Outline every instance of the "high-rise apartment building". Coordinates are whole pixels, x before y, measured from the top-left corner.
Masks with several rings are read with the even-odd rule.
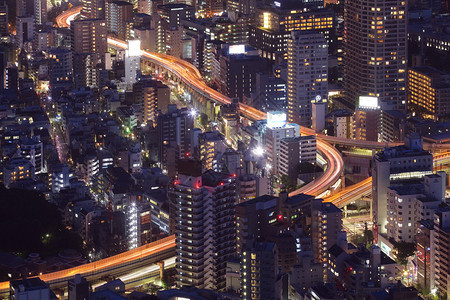
[[[360,96],[369,96],[378,97],[381,109],[406,110],[407,42],[407,12],[406,1],[400,0],[367,1],[363,0],[346,0],[344,5],[345,39],[344,74],[344,84],[345,96],[350,103],[357,103]]]
[[[306,162],[313,164],[317,163],[316,162],[316,155],[317,151],[316,146],[316,136],[302,136],[300,137],[296,137],[281,139],[280,144],[280,154],[278,160],[279,165],[278,170],[281,175],[286,175],[292,179],[297,179],[299,172],[299,167],[301,163]]]
[[[71,21],[71,45],[73,56],[74,81],[75,87],[90,86],[98,86],[99,80],[99,64],[104,61],[104,57],[107,50],[107,34],[106,21],[99,19],[84,19],[84,20]]]
[[[92,54],[94,61],[94,66],[103,59],[104,54],[107,52],[107,29],[105,20],[97,19],[86,19],[82,20],[71,21],[71,25],[72,51],[76,54]]]
[[[218,159],[220,155],[226,152],[227,146],[225,138],[222,134],[217,131],[211,131],[202,133],[198,136],[198,140],[200,159],[205,170],[217,169],[219,163]]]
[[[169,191],[169,196],[172,204],[175,209],[174,216],[176,223],[175,231],[176,239],[177,258],[176,262],[178,285],[183,286],[190,285],[198,288],[215,289],[220,291],[225,289],[226,283],[226,262],[235,255],[235,245],[236,237],[234,211],[237,200],[235,177],[221,173],[210,171],[202,174],[201,166],[198,162],[185,160],[179,162],[179,172],[178,177]]]
[[[392,186],[387,189],[387,208],[388,213],[386,229],[387,229],[387,237],[398,242],[404,242],[413,243],[416,239],[416,233],[418,230],[419,222],[423,220],[432,220],[435,211],[445,200],[445,192],[446,176],[445,172],[441,171],[436,174],[424,175],[424,184],[411,184]]]
[[[402,184],[411,180],[421,179],[426,175],[432,174],[433,170],[433,157],[431,153],[423,150],[421,137],[415,134],[405,139],[405,145],[386,149],[375,154],[373,158],[372,167],[372,192],[373,202],[372,209],[375,227],[378,234],[386,234],[387,231],[386,226],[388,222],[388,217],[392,217],[393,211],[387,211],[388,197],[388,187],[398,184]]]
[[[241,283],[242,291],[241,293],[242,299],[272,299],[276,298],[276,287],[278,267],[278,250],[276,244],[272,242],[255,242],[242,253],[241,266]]]
[[[133,19],[133,6],[131,3],[123,1],[110,1],[106,3],[106,20],[107,24],[108,32],[114,34],[118,38],[126,41],[129,37],[129,30],[131,27],[131,23]]]
[[[167,112],[167,107],[169,103],[170,99],[170,92],[169,87],[165,85],[161,82],[145,77],[133,84],[133,94],[134,102],[142,108],[141,113],[139,120],[141,124],[145,124],[149,123],[154,124],[156,121],[157,115],[157,111],[160,110],[164,113]]]
[[[158,150],[158,161],[162,163],[163,169],[167,169],[167,174],[173,177],[176,173],[176,167],[168,163],[174,160],[175,164],[177,159],[191,157],[191,132],[194,127],[194,118],[190,111],[185,108],[183,109],[177,109],[176,105],[168,105],[167,112],[165,113],[159,113],[157,117],[156,126],[159,152]],[[174,152],[179,154],[177,157],[171,157],[169,149],[175,147],[179,150]]]
[[[312,123],[312,106],[311,102],[316,100],[327,99],[328,95],[328,56],[327,43],[322,34],[314,32],[302,31],[292,31],[291,37],[288,41],[288,72],[287,91],[288,113],[288,121],[298,124],[302,126],[310,127]]]
[[[335,15],[333,11],[328,9],[313,9],[307,8],[299,1],[274,1],[272,6],[259,9],[256,10],[257,19],[256,24],[252,24],[249,28],[249,44],[256,48],[261,52],[261,56],[270,60],[277,62],[283,59],[287,59],[287,45],[293,31],[314,30],[323,34],[328,43],[329,47],[333,48],[336,42],[335,25]],[[274,4],[279,2],[280,6]],[[313,0],[309,3],[314,4]]]
[[[34,13],[35,21],[36,25],[42,25],[46,23],[47,21],[47,0],[34,0]]]
[[[237,241],[237,253],[241,255],[254,247],[254,242],[270,241],[277,243],[279,250],[279,264],[285,269],[290,269],[298,263],[301,249],[300,240],[305,239],[302,243],[309,243],[312,251],[308,260],[323,264],[319,267],[326,268],[327,260],[327,250],[332,246],[337,243],[339,234],[342,228],[342,211],[331,203],[322,203],[322,200],[309,195],[301,194],[289,197],[287,192],[281,192],[278,197],[267,195],[261,196],[236,205]],[[300,232],[293,229],[298,225],[304,229]],[[290,254],[286,252],[293,252],[297,255]],[[294,247],[293,251],[287,249]]]
[[[65,49],[53,49],[49,51],[48,59],[49,61],[49,66],[50,83],[52,87],[71,85],[73,82],[73,62],[72,51]]]
[[[105,19],[105,10],[106,12],[105,2],[108,0],[81,0],[82,9],[81,12],[81,18],[84,19]]]
[[[411,68],[408,71],[408,107],[413,112],[418,112],[422,110],[422,117],[438,120],[449,118],[450,112],[450,75],[446,73],[427,66]]]

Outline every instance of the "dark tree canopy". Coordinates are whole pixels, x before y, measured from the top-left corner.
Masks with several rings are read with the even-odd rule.
[[[81,250],[82,241],[80,237],[67,231],[62,222],[60,214],[56,206],[48,202],[41,193],[32,191],[13,189],[6,189],[0,186],[0,230],[2,237],[2,243],[0,243],[0,252],[10,252],[24,256],[33,252],[37,252],[44,256],[55,255],[60,251],[69,248]]]

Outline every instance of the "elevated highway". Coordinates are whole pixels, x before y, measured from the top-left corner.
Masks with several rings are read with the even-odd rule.
[[[74,278],[78,274],[86,277],[88,281],[95,281],[100,279],[104,276],[122,276],[142,267],[147,267],[162,261],[173,259],[176,255],[175,250],[175,236],[173,235],[162,239],[142,246],[111,257],[75,267],[51,273],[40,275],[39,277],[53,288],[59,288],[67,286],[67,281]],[[0,296],[9,293],[9,281],[0,283]]]
[[[340,191],[335,194],[328,197],[324,197],[324,202],[331,202],[337,206],[342,208],[346,205],[351,203],[365,196],[369,196],[372,191],[372,177],[370,177],[356,184],[347,187]],[[442,167],[450,164],[450,152],[445,152],[447,153],[435,154],[433,158],[434,160],[434,171],[438,171],[442,170]]]
[[[208,99],[212,100],[220,104],[227,104],[231,103],[231,99],[206,85],[200,73],[196,67],[189,63],[181,59],[172,56],[144,51],[142,51],[143,58],[156,65],[172,73],[181,81],[192,90]],[[331,144],[336,144],[344,146],[373,149],[384,149],[382,148],[401,145],[403,143],[385,143],[381,142],[356,140],[318,134],[312,129],[301,127],[301,133],[305,135],[316,135],[319,140],[323,140]],[[266,113],[258,110],[250,106],[240,103],[240,111],[242,115],[250,120],[254,121],[266,119]],[[82,7],[78,6],[71,9],[58,16],[56,20],[57,26],[62,27],[69,27],[71,22],[79,13]],[[450,141],[450,140],[445,140],[440,143],[434,140],[427,138],[423,138],[429,141],[424,143],[425,150],[450,150],[450,144],[441,143]],[[124,41],[109,37],[108,42],[109,46],[122,49],[126,49],[128,44]]]

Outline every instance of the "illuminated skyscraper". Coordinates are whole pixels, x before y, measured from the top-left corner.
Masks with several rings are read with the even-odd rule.
[[[288,72],[287,91],[288,113],[288,121],[309,127],[311,126],[312,108],[311,102],[315,100],[327,99],[328,93],[328,53],[326,41],[322,34],[314,32],[302,31],[292,31],[291,38],[288,42]]]
[[[169,196],[174,209],[176,223],[175,228],[177,257],[176,262],[178,286],[194,286],[198,288],[215,289],[223,292],[226,286],[225,278],[227,261],[235,255],[236,235],[234,211],[237,200],[235,177],[221,173],[214,172],[210,170],[202,174],[200,165],[193,161],[180,161],[178,178],[169,192]]]
[[[382,110],[406,110],[407,27],[407,9],[405,0],[345,0],[345,10],[344,14],[345,28],[344,84],[345,96],[349,102],[357,104],[359,96],[377,96]]]

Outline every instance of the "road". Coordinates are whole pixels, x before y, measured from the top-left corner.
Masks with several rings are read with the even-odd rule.
[[[142,56],[159,64],[174,73],[186,83],[193,87],[200,93],[220,103],[227,104],[231,102],[230,98],[225,96],[206,85],[198,69],[191,64],[181,59],[173,57],[168,55],[156,53],[151,53],[146,51],[142,51]],[[323,140],[331,144],[372,149],[381,149],[394,146],[402,145],[404,143],[388,143],[372,141],[363,141],[325,135],[316,133],[313,129],[301,127],[301,133],[305,135],[315,135],[319,140]],[[78,15],[82,7],[74,7],[57,17],[56,21],[58,27],[69,27],[72,20]],[[266,119],[266,113],[244,104],[240,104],[240,108],[242,115],[252,120],[261,120]],[[450,144],[430,143],[424,142],[424,148],[428,150],[432,149],[439,150],[450,150]],[[108,38],[108,45],[125,49],[127,46],[126,42],[112,38]]]
[[[360,198],[371,194],[372,186],[372,178],[370,177],[356,184],[349,186],[345,188],[341,191],[331,196],[323,198],[325,202],[331,202],[337,206],[342,207]],[[439,171],[442,166],[445,165],[450,164],[450,151],[445,153],[439,154],[434,155],[434,171]]]
[[[115,269],[125,264],[140,260],[146,257],[155,256],[164,251],[175,249],[175,236],[173,235],[162,239],[142,246],[117,255],[90,263],[67,269],[51,273],[45,274],[39,276],[42,280],[48,283],[56,282],[65,282],[77,274],[81,274],[82,276],[86,276],[103,272],[108,270]],[[3,292],[9,289],[9,281],[0,283],[0,291]]]

